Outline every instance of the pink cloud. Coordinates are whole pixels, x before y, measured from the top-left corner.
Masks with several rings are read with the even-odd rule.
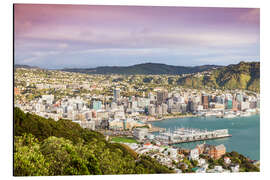
[[[15,54],[22,58],[28,54],[35,57],[29,58],[32,61],[49,56],[70,52],[74,54],[82,52],[106,52],[106,50],[115,54],[120,53],[125,48],[124,55],[136,53],[149,54],[159,51],[169,54],[173,54],[166,49],[177,49],[177,52],[186,47],[190,48],[189,55],[202,49],[218,48],[222,51],[223,48],[244,48],[259,45],[259,9],[245,8],[200,8],[178,7],[114,6],[71,5],[16,4],[14,9],[15,41]],[[32,52],[42,52],[42,55],[38,54],[32,54]],[[49,53],[55,50],[56,54]]]
[[[260,9],[258,8],[254,8],[256,9],[251,9],[245,13],[240,16],[239,19],[248,23],[250,23],[259,24],[260,22]]]
[[[15,4],[15,29],[16,37],[28,32],[32,32],[36,30],[45,29],[48,31],[58,28],[65,28],[75,26],[79,27],[83,29],[87,27],[98,27],[106,29],[114,28],[123,29],[132,29],[136,30],[136,28],[141,27],[141,29],[151,29],[156,31],[159,29],[169,29],[176,28],[180,29],[188,26],[192,28],[197,26],[204,27],[216,25],[220,27],[225,24],[228,25],[237,23],[237,19],[249,19],[255,21],[257,20],[258,14],[257,10],[251,9],[227,8],[201,8],[167,7],[119,6],[100,6],[78,5],[55,5],[21,4]]]

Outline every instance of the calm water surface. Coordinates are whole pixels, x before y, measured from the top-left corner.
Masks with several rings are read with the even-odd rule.
[[[227,118],[205,117],[188,117],[184,118],[170,119],[162,121],[151,123],[155,126],[162,127],[168,129],[175,130],[173,129],[182,127],[187,128],[194,128],[211,130],[220,129],[228,129],[232,137],[204,141],[208,144],[213,144],[215,145],[224,144],[227,152],[236,151],[254,160],[260,160],[260,115],[255,115],[247,117]],[[198,144],[202,143],[202,140],[197,142],[193,142],[187,143],[177,144],[177,146],[185,148],[194,148]]]

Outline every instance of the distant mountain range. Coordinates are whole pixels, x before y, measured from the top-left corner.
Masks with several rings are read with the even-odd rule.
[[[19,64],[15,64],[14,67],[15,68],[24,68],[28,69],[35,68],[40,68],[36,66],[23,65]]]
[[[188,66],[176,66],[163,64],[155,63],[143,63],[145,64],[140,64],[129,66],[104,66],[93,68],[78,68],[62,69],[62,71],[73,72],[85,73],[90,74],[123,74],[132,75],[136,74],[155,75],[161,74],[178,75],[184,74],[195,73],[213,69],[223,67],[221,66],[213,65],[193,66],[194,67]]]

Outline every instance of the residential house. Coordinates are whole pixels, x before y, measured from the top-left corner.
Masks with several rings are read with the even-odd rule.
[[[232,166],[231,167],[231,171],[234,172],[239,172],[239,164]]]
[[[196,160],[200,159],[199,158],[199,150],[196,148],[192,149],[190,151],[189,159]]]
[[[224,160],[225,164],[230,164],[231,163],[231,159],[228,157],[224,157]]]
[[[222,143],[221,145],[215,146],[211,146],[209,151],[208,153],[211,158],[218,159],[223,155],[226,153],[226,149],[224,145]]]

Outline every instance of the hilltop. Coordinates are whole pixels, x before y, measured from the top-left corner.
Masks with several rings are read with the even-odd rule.
[[[207,73],[191,75],[179,78],[177,82],[178,84],[186,87],[195,88],[209,87],[213,88],[228,89],[238,89],[249,90],[259,92],[260,90],[260,62],[239,62],[241,63],[237,64],[230,65],[213,70]]]
[[[90,74],[119,74],[132,75],[136,74],[155,75],[163,74],[174,75],[179,75],[184,74],[195,73],[204,71],[221,67],[222,66],[213,65],[191,66],[176,66],[157,63],[142,63],[144,64],[140,64],[129,66],[103,66],[95,68],[78,68],[62,69],[62,71],[73,72],[85,73]]]

